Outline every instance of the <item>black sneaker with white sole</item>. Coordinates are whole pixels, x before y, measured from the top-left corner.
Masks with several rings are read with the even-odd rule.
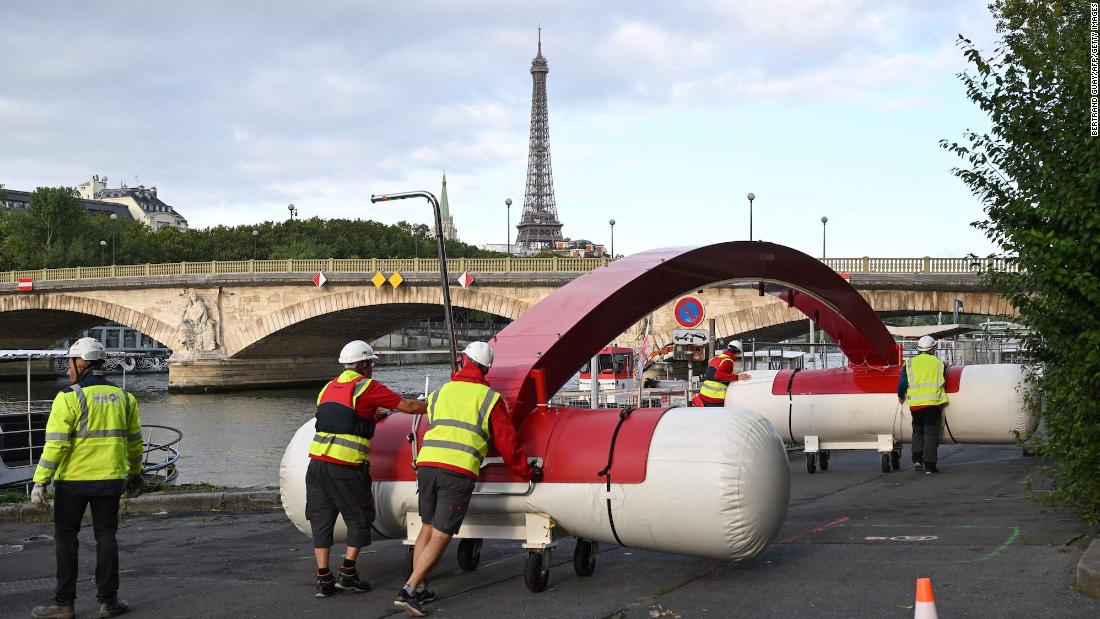
[[[336,591],[336,579],[333,574],[330,573],[323,576],[319,575],[316,578],[316,589],[315,598],[324,598],[334,595]]]
[[[423,608],[421,600],[417,594],[409,595],[402,587],[394,602],[394,606],[404,611],[408,616],[415,617],[427,617],[430,612]]]
[[[357,572],[353,570],[349,572],[341,569],[335,583],[336,588],[344,591],[357,592],[369,592],[371,589],[369,582],[358,579]]]
[[[924,471],[924,466],[922,462],[914,462],[913,467],[914,465],[914,471],[919,473]]]
[[[924,471],[926,475],[938,475],[940,472],[935,465],[930,465],[926,467]]]
[[[417,597],[421,604],[425,604],[433,602],[438,599],[436,593],[425,586],[421,585],[416,592]]]

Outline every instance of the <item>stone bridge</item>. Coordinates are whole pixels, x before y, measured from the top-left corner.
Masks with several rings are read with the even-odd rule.
[[[0,273],[0,348],[45,348],[108,320],[136,329],[172,348],[170,387],[177,390],[229,389],[267,385],[314,384],[339,370],[333,359],[349,339],[373,340],[411,322],[440,315],[442,301],[436,260],[298,260],[125,266]],[[964,313],[1010,316],[1016,312],[1001,295],[984,287],[972,261],[964,259],[885,259],[859,258],[827,260],[835,270],[851,273],[852,283],[881,315],[910,315],[953,311],[956,300],[962,300]],[[475,279],[468,289],[452,286],[452,305],[512,319],[562,285],[605,262],[597,259],[518,259],[450,259],[448,267],[454,276],[467,270]],[[753,282],[722,284],[699,292],[719,336],[782,338],[806,331],[806,317],[772,296],[759,296]],[[653,312],[653,328],[658,344],[668,342],[675,326],[671,308],[672,303]],[[640,338],[640,324],[620,336],[619,343],[632,344]],[[316,272],[324,272],[328,282],[319,288],[311,281]],[[32,279],[32,291],[18,291],[19,279]]]

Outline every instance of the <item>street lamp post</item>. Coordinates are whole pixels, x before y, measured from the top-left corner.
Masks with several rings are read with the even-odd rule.
[[[290,217],[291,222],[298,213],[296,206],[292,203],[287,206]]]
[[[112,230],[111,255],[111,263],[112,265],[116,264],[116,233],[117,227],[116,223],[118,218],[117,214],[113,213],[110,216]]]
[[[506,212],[506,244],[507,248],[506,250],[509,258],[511,254],[510,229],[510,207],[513,201],[509,198],[505,198]]]
[[[613,260],[615,259],[614,244],[614,227],[617,222],[613,219],[609,219],[610,231],[610,259]]]
[[[101,240],[99,243],[101,250],[101,265],[105,265],[105,252],[107,244],[105,240]]]
[[[822,224],[823,228],[822,239],[822,260],[824,261],[826,257],[826,225],[828,221],[827,216],[822,216],[820,220]]]
[[[370,196],[372,203],[384,201],[421,197],[427,199],[433,209],[434,215],[436,243],[444,305],[444,319],[450,342],[450,361],[452,372],[457,371],[457,343],[449,285],[446,252],[443,234],[440,206],[438,200],[434,194],[426,191],[414,191]]]
[[[257,240],[259,232],[257,228],[252,228],[251,233],[253,240],[253,248],[252,257],[254,261],[257,254]]]
[[[753,239],[753,223],[752,208],[752,204],[756,196],[751,192],[747,194],[747,198],[749,202],[750,210],[750,231],[749,240],[752,241]]]

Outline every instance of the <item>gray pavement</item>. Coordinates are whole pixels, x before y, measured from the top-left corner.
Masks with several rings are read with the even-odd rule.
[[[1027,500],[1023,479],[1036,463],[1010,447],[950,446],[941,448],[940,477],[917,475],[906,464],[900,472],[881,474],[876,453],[834,453],[829,472],[807,475],[800,453],[792,456],[792,502],[779,542],[751,560],[735,563],[602,546],[594,577],[580,578],[572,570],[572,543],[566,541],[556,552],[548,591],[531,594],[523,584],[524,553],[516,543],[486,541],[478,571],[458,572],[451,548],[432,581],[441,599],[432,606],[437,617],[911,617],[916,577],[931,577],[940,617],[1099,617],[1100,603],[1073,590],[1074,571],[1094,529]],[[402,546],[394,540],[378,541],[360,559],[360,569],[377,590],[319,600],[313,598],[311,550],[307,538],[290,526],[281,511],[189,516],[143,516],[126,518],[121,533],[123,597],[135,607],[134,617],[260,617],[356,615],[374,617],[393,615],[392,596],[401,584]],[[51,524],[0,524],[0,617],[26,617],[31,607],[48,600],[52,592],[53,543],[33,537],[52,533]],[[78,616],[94,616],[94,554],[90,528],[82,531],[82,580],[79,585]]]

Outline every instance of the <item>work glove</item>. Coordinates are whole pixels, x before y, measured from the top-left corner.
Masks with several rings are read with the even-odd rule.
[[[46,486],[45,484],[35,483],[30,496],[31,503],[36,508],[44,511],[49,509],[49,506],[46,502],[45,496]]]
[[[144,477],[140,474],[137,475],[134,475],[128,478],[126,486],[126,490],[127,496],[131,499],[138,497],[145,491],[145,482]]]
[[[536,464],[530,465],[531,473],[531,481],[535,483],[540,483],[543,478],[543,471],[542,467]]]

